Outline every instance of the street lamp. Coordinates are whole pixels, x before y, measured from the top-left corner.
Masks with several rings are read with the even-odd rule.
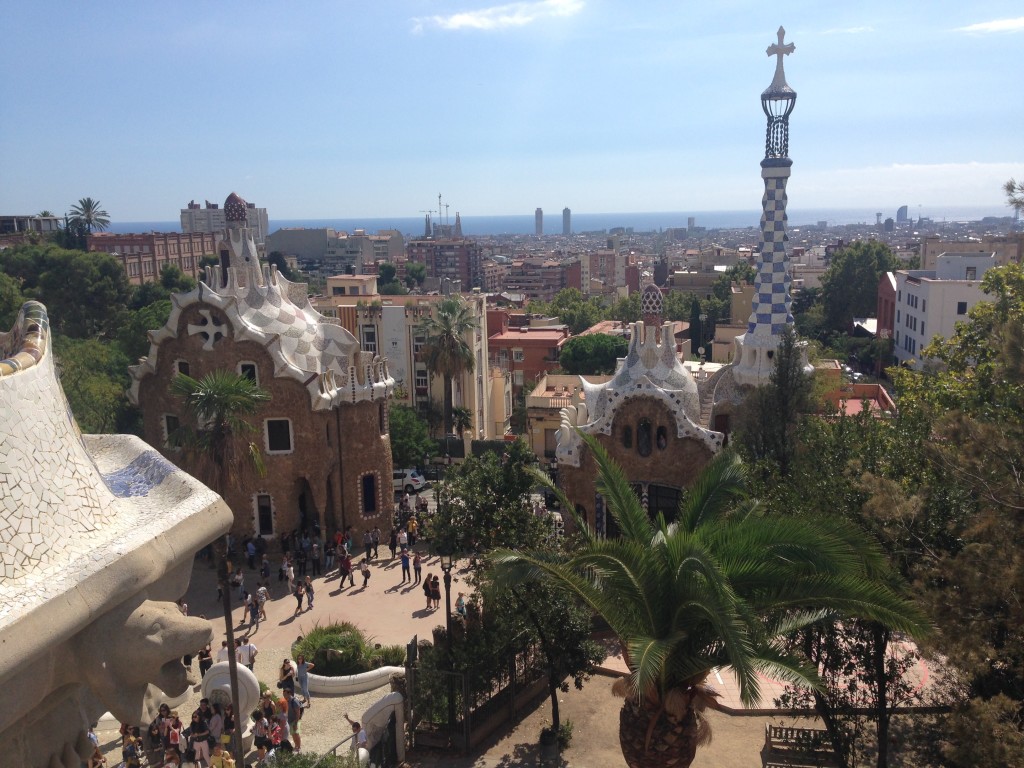
[[[705,336],[705,327],[708,316],[706,313],[701,313],[698,318],[700,323],[700,345],[698,348],[698,353],[700,356],[700,361],[702,365],[706,359],[704,342]]]
[[[439,551],[440,566],[444,575],[444,580],[446,611],[446,648],[449,668],[448,685],[448,731],[450,740],[454,726],[455,714],[452,642],[452,615],[450,595],[450,590],[452,578],[451,574],[455,559],[451,549],[447,546]]]

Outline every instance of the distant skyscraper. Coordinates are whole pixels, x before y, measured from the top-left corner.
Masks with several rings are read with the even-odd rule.
[[[539,236],[543,235],[543,212],[542,208],[538,207],[535,211],[535,234]]]
[[[695,217],[688,217],[687,222],[687,230],[693,230],[696,225],[696,221]]]
[[[904,224],[909,221],[908,216],[908,205],[904,205],[898,208],[896,216],[896,224]]]
[[[776,69],[772,83],[761,95],[762,108],[767,118],[766,151],[760,167],[765,190],[762,200],[761,235],[752,308],[746,333],[736,338],[736,363],[732,374],[740,385],[756,386],[767,383],[773,366],[773,359],[784,332],[794,324],[789,290],[791,282],[786,244],[787,240],[786,187],[792,164],[788,151],[788,137],[789,117],[794,108],[797,93],[786,83],[782,58],[792,53],[796,46],[783,43],[785,31],[781,26],[778,31],[778,42],[767,49],[768,56],[777,56]]]
[[[567,207],[565,207],[562,212],[563,236],[571,236],[571,210]]]
[[[460,215],[461,214],[457,211],[456,215],[454,237],[457,239],[464,237],[463,236]]]

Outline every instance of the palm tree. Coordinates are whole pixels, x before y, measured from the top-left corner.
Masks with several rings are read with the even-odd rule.
[[[669,524],[661,514],[651,522],[622,471],[592,437],[584,436],[599,466],[598,490],[623,534],[617,540],[598,536],[577,517],[583,541],[577,550],[562,555],[541,551],[496,551],[491,557],[499,580],[512,584],[534,577],[544,578],[574,593],[607,621],[619,637],[630,674],[616,688],[627,698],[620,713],[620,746],[630,768],[690,765],[698,747],[711,737],[703,711],[716,695],[705,683],[713,669],[732,666],[745,704],[759,699],[758,672],[790,682],[815,686],[815,674],[808,664],[784,650],[784,635],[827,618],[852,615],[879,621],[897,631],[920,635],[927,624],[918,610],[891,588],[883,555],[858,529],[841,520],[765,517],[745,495],[745,469],[731,452],[715,458],[684,497],[676,521]]]
[[[170,392],[183,399],[185,410],[196,426],[181,426],[168,440],[180,449],[182,463],[198,477],[224,496],[229,489],[242,486],[253,473],[263,476],[264,468],[260,447],[248,437],[257,429],[243,417],[253,415],[270,396],[248,377],[225,370],[216,370],[197,380],[180,373],[171,381]],[[234,633],[231,615],[231,599],[226,546],[219,553],[219,572],[227,643],[229,649],[234,647]],[[244,716],[239,707],[236,655],[228,653],[229,677],[234,712],[237,719]],[[237,728],[232,746],[236,764],[242,765],[241,728]]]
[[[464,407],[454,407],[452,411],[453,426],[460,438],[466,430],[471,428],[473,415],[469,409]]]
[[[452,433],[453,378],[474,369],[474,355],[472,347],[465,338],[468,333],[478,327],[478,321],[473,317],[469,306],[455,296],[440,301],[433,315],[425,318],[418,329],[425,337],[425,343],[420,352],[420,360],[425,362],[432,375],[440,375],[444,382],[444,426],[446,435]]]
[[[93,230],[104,231],[109,225],[110,221],[108,213],[101,208],[101,203],[97,200],[93,200],[90,196],[79,200],[77,204],[71,207],[70,221],[75,224],[84,225],[90,234]]]

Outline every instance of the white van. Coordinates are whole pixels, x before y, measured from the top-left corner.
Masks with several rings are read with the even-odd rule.
[[[428,487],[428,483],[418,469],[395,469],[393,472],[393,487],[395,492],[407,492],[411,494],[424,490]]]

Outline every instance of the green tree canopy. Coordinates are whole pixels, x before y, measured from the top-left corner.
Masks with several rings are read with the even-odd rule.
[[[75,339],[57,334],[53,339],[53,350],[60,374],[61,384],[77,422],[83,432],[99,434],[117,432],[121,426],[133,427],[134,411],[123,395],[129,384],[127,368],[129,361],[117,345],[102,342],[96,339]]]
[[[15,246],[0,252],[0,269],[21,283],[21,293],[43,303],[47,308],[52,328],[57,332],[76,338],[110,337],[115,334],[128,304],[132,291],[120,262],[109,254],[66,250],[52,243]]]
[[[851,326],[854,317],[875,316],[877,309],[878,284],[881,277],[885,273],[899,268],[899,263],[887,245],[877,241],[855,242],[833,253],[830,263],[821,279],[825,326],[830,331],[846,333]]]
[[[21,292],[21,282],[17,279],[0,271],[0,332],[6,332],[11,329],[26,298]]]
[[[405,266],[405,282],[408,288],[412,288],[416,286],[422,286],[426,278],[426,268],[425,264],[416,262],[407,262]]]
[[[753,390],[746,398],[738,410],[736,428],[736,440],[743,452],[765,475],[776,474],[782,477],[788,476],[797,448],[797,433],[800,417],[811,409],[812,379],[803,369],[803,359],[800,346],[793,331],[788,330],[782,335],[768,383]]]
[[[268,264],[274,265],[282,276],[287,280],[291,282],[300,282],[302,279],[302,275],[289,267],[284,254],[279,251],[272,251],[267,257]]]
[[[597,297],[586,297],[576,288],[567,288],[558,292],[550,303],[538,302],[529,302],[528,311],[558,317],[560,321],[568,327],[571,333],[578,334],[600,321],[605,315],[605,309],[601,300]]]
[[[580,375],[597,375],[614,373],[617,360],[627,354],[628,343],[624,337],[598,333],[571,337],[563,344],[559,356],[559,365],[566,373]]]
[[[420,466],[437,452],[436,442],[430,438],[428,423],[411,407],[395,403],[389,407],[389,434],[394,468],[411,468]]]
[[[494,547],[508,546],[525,541],[535,541],[544,533],[543,522],[531,511],[530,495],[536,481],[529,468],[536,458],[523,440],[517,440],[506,445],[503,455],[490,451],[478,456],[469,456],[464,463],[451,467],[438,487],[438,509],[431,523],[431,533],[438,547],[447,547],[458,552],[486,551]]]

